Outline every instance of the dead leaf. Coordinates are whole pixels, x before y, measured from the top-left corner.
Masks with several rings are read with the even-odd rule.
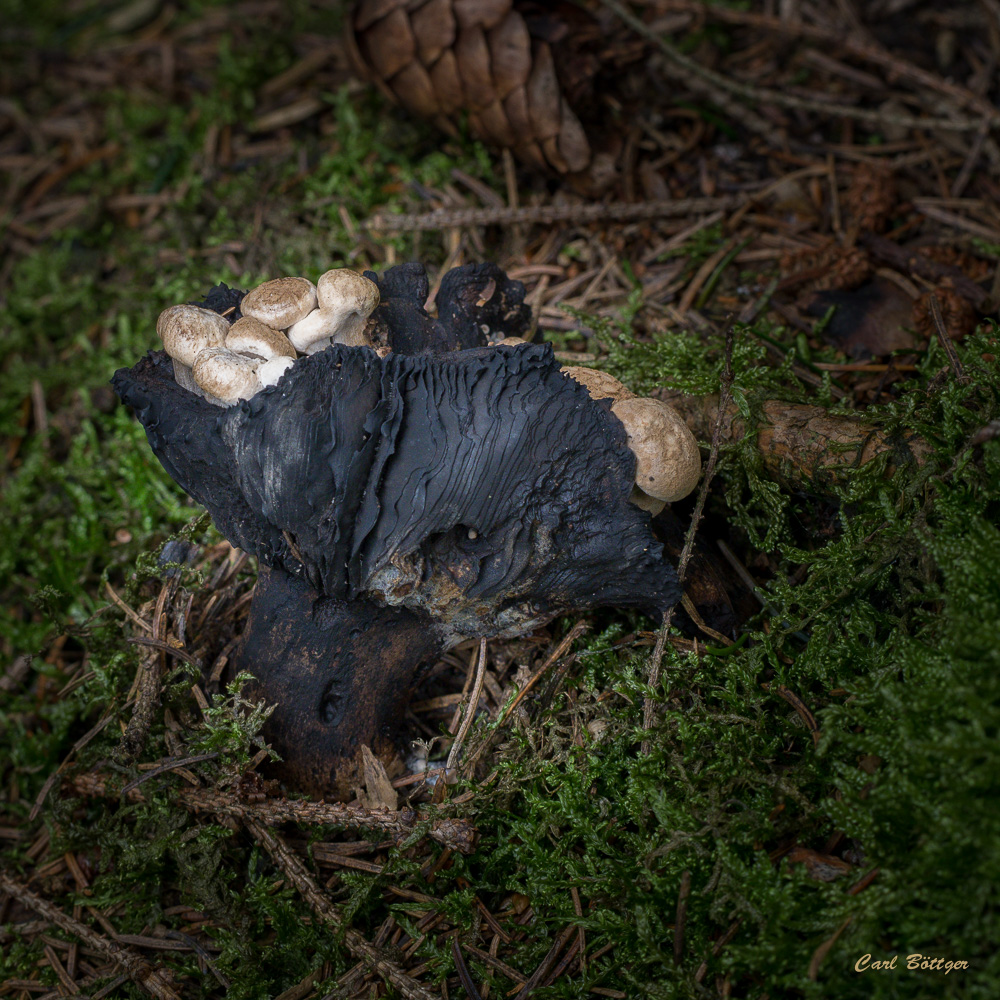
[[[912,300],[898,285],[879,277],[852,291],[826,291],[817,293],[807,307],[807,314],[823,317],[832,306],[836,307],[830,322],[819,334],[827,343],[857,360],[886,356],[894,351],[916,348],[916,338],[910,329],[912,312]]]

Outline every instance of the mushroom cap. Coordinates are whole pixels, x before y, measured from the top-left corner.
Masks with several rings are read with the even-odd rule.
[[[320,310],[331,317],[332,331],[329,335],[334,342],[350,346],[372,346],[370,340],[365,335],[365,328],[368,318],[380,302],[379,290],[376,284],[358,273],[349,269],[334,269],[323,274],[316,285]]]
[[[283,374],[295,363],[294,359],[286,356],[278,356],[262,363],[258,368],[256,374],[261,383],[262,387],[269,387],[275,385]]]
[[[356,271],[345,268],[327,270],[318,280],[316,287],[319,308],[328,312],[341,313],[356,312],[368,317],[379,303],[380,298],[378,286]]]
[[[304,353],[311,353],[310,348],[321,341],[329,342],[336,328],[336,318],[333,313],[317,308],[287,329],[287,338],[297,351]]]
[[[248,292],[240,302],[240,311],[245,316],[249,316],[276,330],[285,330],[309,314],[317,306],[317,289],[309,280],[301,277],[283,277],[265,282]]]
[[[621,382],[612,376],[600,370],[574,366],[566,366],[562,368],[563,373],[583,385],[587,390],[592,399],[599,399],[610,398],[616,401],[631,398],[635,396]]]
[[[516,346],[527,342],[524,338],[516,336],[508,336],[498,341],[496,346]]]
[[[231,405],[242,399],[249,399],[263,388],[256,373],[262,362],[237,353],[226,347],[208,348],[200,354],[192,370],[194,380],[206,393],[227,404]]]
[[[264,360],[280,357],[296,358],[296,350],[285,335],[250,316],[243,316],[231,326],[225,340],[226,347],[240,354],[256,356]]]
[[[697,485],[701,471],[700,455],[696,439],[678,413],[667,404],[657,399],[634,397],[614,402],[610,410],[623,424],[627,432],[629,445],[636,457],[636,482],[644,492],[657,499],[673,502],[689,494]]]
[[[230,329],[230,323],[215,311],[190,304],[177,304],[162,311],[157,320],[156,329],[169,356],[189,367],[193,366],[199,354],[207,348],[222,346]]]

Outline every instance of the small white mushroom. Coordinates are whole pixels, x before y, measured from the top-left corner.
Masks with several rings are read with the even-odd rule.
[[[610,398],[616,401],[635,397],[621,382],[610,375],[600,370],[574,366],[564,366],[561,372],[583,385],[593,399],[599,399]]]
[[[192,369],[194,380],[200,389],[227,405],[232,405],[242,399],[250,398],[263,388],[256,372],[263,362],[237,353],[225,347],[216,347],[202,351]]]
[[[232,325],[225,339],[225,346],[238,353],[253,356],[265,360],[281,357],[296,358],[295,349],[285,335],[267,326],[253,317],[244,316]]]
[[[156,328],[168,356],[191,368],[199,354],[207,348],[222,346],[230,329],[230,323],[219,314],[211,310],[188,304],[178,304],[165,309],[158,317]]]
[[[350,346],[372,346],[365,336],[365,328],[368,318],[379,303],[379,292],[376,284],[353,270],[343,268],[328,271],[322,275],[317,283],[318,302],[320,310],[331,315],[334,324],[331,336],[334,342]]]
[[[331,338],[335,330],[335,315],[318,308],[287,329],[287,335],[290,342],[297,351],[310,354],[329,346],[332,342]]]
[[[297,277],[284,277],[265,282],[248,292],[240,302],[240,310],[243,315],[251,317],[275,330],[286,330],[310,313],[317,306],[317,289],[308,279]]]
[[[656,499],[671,502],[681,499],[694,489],[700,477],[701,465],[697,441],[680,416],[671,406],[657,399],[634,397],[613,402],[612,412],[623,424],[627,433],[629,446],[636,456],[636,483],[646,493]]]
[[[295,364],[294,359],[286,356],[278,356],[264,362],[259,366],[256,373],[262,387],[269,387],[275,385],[283,374]]]

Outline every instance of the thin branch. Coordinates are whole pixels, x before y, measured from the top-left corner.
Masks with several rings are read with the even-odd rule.
[[[473,688],[469,698],[459,731],[454,740],[446,764],[446,772],[451,772],[457,765],[460,759],[463,745],[475,715],[481,695],[485,678],[487,646],[486,639],[482,638],[480,642],[478,660]]]
[[[831,46],[840,46],[849,54],[882,67],[890,78],[903,79],[948,96],[961,106],[967,107],[985,116],[996,123],[1000,123],[1000,112],[986,99],[970,90],[911,63],[867,38],[795,19],[787,19],[696,0],[667,0],[664,6],[669,11],[692,11],[711,20],[732,24],[745,25],[795,38],[804,38]]]
[[[684,54],[665,40],[616,0],[601,0],[602,4],[612,11],[638,34],[655,44],[668,59],[687,73],[704,81],[717,89],[741,98],[754,105],[769,104],[786,108],[817,112],[835,117],[853,119],[882,127],[892,125],[916,129],[939,129],[951,131],[975,131],[980,128],[981,120],[959,117],[937,118],[919,117],[806,98],[735,81],[702,65]],[[747,109],[741,107],[740,115],[745,122]]]
[[[267,825],[248,816],[243,818],[246,827],[254,837],[268,852],[278,867],[308,903],[319,920],[343,935],[343,941],[351,954],[365,962],[388,983],[409,1000],[439,1000],[439,998],[406,973],[399,965],[357,931],[346,926],[333,904],[313,879],[300,858]]]
[[[482,1000],[482,996],[476,986],[461,951],[457,936],[452,938],[452,952],[459,978],[470,1000]]]
[[[428,835],[444,845],[462,853],[471,852],[476,832],[475,828],[466,818],[434,818],[408,811],[396,812],[364,809],[356,805],[284,799],[268,799],[261,802],[244,802],[227,793],[211,789],[182,788],[175,792],[178,803],[193,812],[206,812],[245,821],[253,820],[270,825],[293,822],[305,825],[328,825],[351,829],[372,829],[398,837],[409,837],[421,824],[428,823]],[[123,793],[111,786],[107,775],[96,773],[77,775],[69,784],[78,794],[96,796],[117,796]],[[144,801],[142,793],[133,787],[126,797],[133,802]]]
[[[739,208],[748,201],[746,197],[733,195],[639,202],[620,202],[512,207],[496,207],[438,210],[427,213],[393,215],[378,213],[363,224],[370,231],[395,232],[442,229],[464,226],[501,225],[507,227],[526,224],[585,223],[600,221],[627,222],[664,218],[674,218]]]
[[[967,381],[963,367],[946,328],[941,311],[940,303],[936,294],[931,294],[930,299],[931,312],[937,336],[948,358],[950,366],[958,381],[963,382]]]
[[[123,968],[131,979],[150,995],[161,1000],[180,1000],[179,996],[167,981],[165,975],[140,954],[132,949],[118,944],[62,911],[59,907],[31,891],[0,870],[0,891],[8,894],[50,922],[75,937],[84,944]]]

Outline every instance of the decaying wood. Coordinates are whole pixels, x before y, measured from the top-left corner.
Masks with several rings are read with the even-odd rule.
[[[756,444],[768,473],[787,482],[812,485],[830,484],[847,473],[887,453],[889,466],[893,468],[910,463],[923,464],[932,450],[929,443],[914,433],[891,436],[874,424],[858,417],[832,415],[823,407],[769,400],[762,405],[762,420],[756,432]],[[711,440],[719,409],[718,396],[694,397],[671,390],[662,390],[655,394],[679,411],[694,434],[702,441]],[[720,424],[723,443],[743,441],[748,431],[735,404],[730,403]]]

